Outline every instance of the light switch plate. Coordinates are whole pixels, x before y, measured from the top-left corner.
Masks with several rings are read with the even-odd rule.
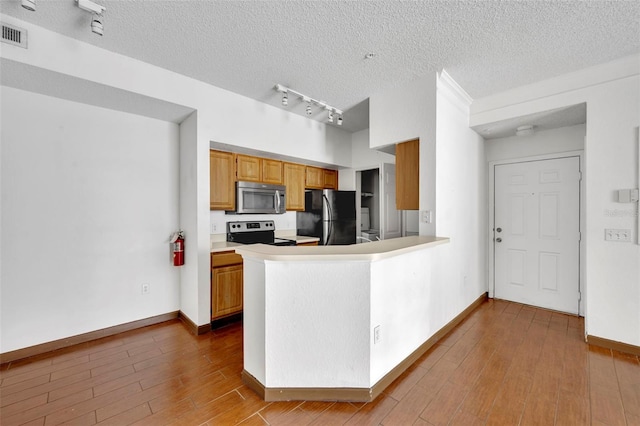
[[[608,241],[627,242],[631,242],[631,229],[605,229],[605,240]]]

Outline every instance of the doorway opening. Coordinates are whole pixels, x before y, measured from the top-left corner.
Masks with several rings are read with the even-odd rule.
[[[381,202],[380,193],[380,172],[379,168],[374,168],[356,172],[356,204],[358,220],[357,239],[357,243],[375,241],[380,239],[381,220],[380,215],[380,206]]]
[[[485,154],[488,167],[488,205],[489,213],[487,250],[488,256],[488,269],[489,297],[497,297],[495,289],[497,277],[495,251],[496,229],[502,225],[494,223],[495,213],[495,168],[499,165],[554,159],[574,156],[579,159],[580,170],[583,175],[587,173],[584,167],[584,153],[586,133],[586,116],[587,108],[585,103],[564,107],[506,119],[500,121],[473,126],[474,130],[485,138]],[[584,316],[587,295],[585,291],[586,284],[585,269],[585,244],[584,231],[586,214],[583,196],[579,201],[579,222],[580,240],[578,244],[579,252],[576,266],[579,276],[578,298],[579,298],[578,314]],[[584,193],[583,181],[579,182],[580,195]],[[542,261],[548,263],[552,257],[546,256]],[[544,272],[552,271],[551,267],[544,266]],[[545,307],[534,301],[528,303],[537,306]],[[575,308],[568,311],[576,312]]]

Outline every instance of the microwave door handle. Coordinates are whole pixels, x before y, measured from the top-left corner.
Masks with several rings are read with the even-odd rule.
[[[280,194],[279,190],[276,190],[275,193],[276,211],[276,213],[280,213],[281,211],[281,205]]]

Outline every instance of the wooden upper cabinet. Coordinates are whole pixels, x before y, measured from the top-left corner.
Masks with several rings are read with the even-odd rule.
[[[419,140],[413,140],[407,142],[396,144],[396,208],[399,210],[419,210]]]
[[[306,175],[305,184],[306,188],[315,189],[324,189],[324,184],[323,169],[316,167],[310,166],[306,166]]]
[[[306,188],[315,189],[338,189],[338,174],[337,170],[326,169],[310,166],[306,166]]]
[[[332,189],[337,190],[338,188],[338,174],[337,170],[335,170],[323,169],[323,187],[326,189]]]
[[[210,210],[235,210],[235,156],[233,153],[210,150]]]
[[[236,154],[237,162],[237,180],[241,181],[245,181],[262,182],[262,158],[256,157],[240,154]]]
[[[305,166],[300,164],[288,163],[284,163],[283,166],[284,184],[286,187],[286,211],[304,211],[305,205],[305,199],[304,195],[305,187]]]
[[[262,158],[262,182],[281,185],[283,184],[283,162],[278,160],[274,160],[265,158]]]

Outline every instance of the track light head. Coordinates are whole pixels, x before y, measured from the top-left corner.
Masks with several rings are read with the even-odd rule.
[[[35,11],[36,9],[36,0],[22,0],[21,3],[22,7],[27,10],[31,11]]]
[[[306,113],[307,115],[311,115],[312,113],[311,105],[309,103],[306,108]]]
[[[287,106],[288,104],[288,93],[285,91],[284,90],[282,97],[282,104],[283,106]]]
[[[91,24],[91,29],[93,33],[99,35],[99,36],[103,36],[103,29],[104,31],[103,22],[103,17],[99,15],[95,14],[92,19]]]
[[[342,126],[343,122],[343,119],[342,115],[339,115],[337,120],[337,124],[340,126]]]
[[[334,121],[333,109],[327,106],[324,108],[329,112],[328,117],[328,121],[329,123],[333,123]]]

